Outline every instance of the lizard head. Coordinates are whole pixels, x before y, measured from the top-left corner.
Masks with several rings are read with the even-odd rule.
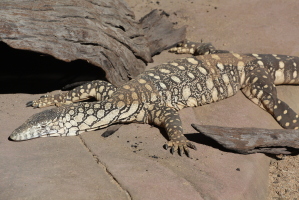
[[[52,134],[57,134],[59,130],[54,128],[55,127],[59,127],[55,124],[58,124],[57,120],[59,116],[58,108],[53,108],[55,109],[46,110],[39,113],[33,115],[24,123],[19,127],[13,131],[11,135],[9,137],[10,140],[14,140],[18,141],[23,140],[27,140],[39,137],[44,137],[48,136]]]

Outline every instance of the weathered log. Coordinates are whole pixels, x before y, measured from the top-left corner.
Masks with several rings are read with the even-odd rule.
[[[154,10],[148,14],[141,19],[140,22],[141,26],[145,33],[145,38],[147,39],[150,52],[152,56],[157,54],[173,46],[184,39],[185,37],[186,31],[186,27],[183,27],[179,29],[175,29],[173,28],[173,24],[168,21],[167,18],[167,14],[163,11]]]
[[[131,11],[123,0],[67,0],[63,1],[55,0],[27,1],[21,0],[0,2],[0,40],[14,48],[34,51],[51,55],[58,59],[68,62],[81,59],[100,67],[105,71],[107,80],[118,86],[141,73],[144,69],[147,62],[151,62],[152,52],[160,51],[161,47],[165,48],[164,42],[155,49],[155,45],[150,45],[149,42],[155,41],[145,37],[144,26],[148,26],[148,32],[155,36],[155,29],[158,34],[169,31],[171,36],[178,41],[170,40],[165,40],[168,47],[183,40],[185,36],[185,28],[178,31],[170,27],[171,22],[166,21],[161,16],[162,11],[150,13],[146,19],[147,23],[143,21],[139,23],[134,18],[134,13]],[[159,22],[155,24],[151,22],[157,22],[157,17]],[[159,36],[163,39],[163,35]]]
[[[287,129],[271,129],[249,128],[244,128],[222,127],[218,126],[202,125],[192,124],[193,128],[202,134],[214,140],[227,149],[235,151],[242,154],[260,153],[281,154],[290,154],[299,152],[299,130]]]

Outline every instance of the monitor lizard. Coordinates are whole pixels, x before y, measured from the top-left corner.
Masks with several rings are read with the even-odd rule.
[[[277,97],[276,85],[285,84],[299,84],[298,74],[299,70],[299,57],[273,54],[239,54],[222,50],[217,50],[209,43],[196,43],[188,41],[184,41],[169,51],[180,54],[187,53],[193,56],[176,60],[151,68],[118,88],[105,81],[94,81],[78,87],[68,92],[54,95],[46,95],[37,100],[28,102],[26,106],[41,107],[56,105],[60,107],[43,111],[32,116],[22,125],[15,130],[10,136],[10,140],[26,140],[39,137],[56,136],[68,136],[77,135],[84,132],[106,127],[118,123],[144,123],[156,125],[165,129],[170,140],[165,146],[166,150],[169,146],[172,153],[178,151],[181,155],[184,151],[189,157],[189,148],[196,149],[195,145],[188,141],[184,135],[180,117],[178,111],[187,107],[194,107],[216,102],[234,95],[240,90],[253,102],[272,115],[283,128],[290,129],[298,129],[299,125],[298,115],[284,102]],[[93,97],[97,98],[97,102],[79,102]]]

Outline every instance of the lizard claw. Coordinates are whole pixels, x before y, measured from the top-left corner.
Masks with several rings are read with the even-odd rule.
[[[177,151],[179,152],[177,153],[181,156],[182,156],[184,152],[186,156],[189,157],[190,157],[190,153],[189,148],[196,150],[197,150],[196,146],[190,142],[188,141],[179,142],[169,141],[168,143],[163,145],[164,149],[166,149],[166,150],[170,147],[171,147],[170,151],[172,154]]]
[[[30,101],[26,103],[26,107],[33,107],[33,101]]]

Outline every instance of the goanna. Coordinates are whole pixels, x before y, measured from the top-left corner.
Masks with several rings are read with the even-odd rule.
[[[194,145],[184,136],[180,117],[178,111],[186,107],[193,107],[216,102],[234,95],[240,90],[253,102],[271,114],[283,128],[292,129],[298,129],[299,125],[298,115],[284,102],[278,99],[275,85],[286,84],[299,84],[299,57],[269,54],[239,54],[218,50],[209,44],[201,43],[194,43],[187,41],[169,51],[180,53],[189,53],[197,56],[180,59],[154,67],[118,88],[104,81],[94,81],[78,87],[66,93],[49,96],[43,96],[35,101],[28,102],[27,106],[44,107],[56,104],[58,107],[35,114],[9,136],[11,140],[26,140],[38,137],[57,136],[68,136],[77,135],[83,132],[106,127],[116,123],[143,123],[152,124],[165,128],[170,140],[165,146],[173,152],[178,150],[181,155],[184,151],[188,157],[189,153],[188,147],[196,149]],[[95,97],[98,102],[88,102],[72,103],[91,98]]]

